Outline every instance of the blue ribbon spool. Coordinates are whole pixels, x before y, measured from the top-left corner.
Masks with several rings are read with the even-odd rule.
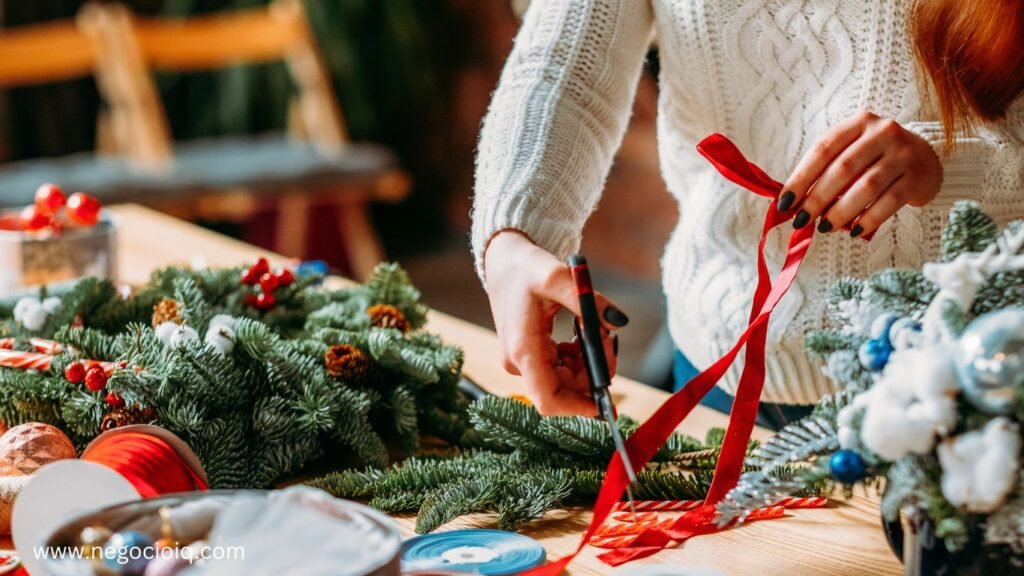
[[[405,541],[402,548],[402,571],[443,570],[474,573],[489,576],[513,575],[542,564],[546,558],[546,552],[540,544],[527,536],[498,530],[466,529],[418,536]]]

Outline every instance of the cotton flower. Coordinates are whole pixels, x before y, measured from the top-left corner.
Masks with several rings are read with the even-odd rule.
[[[177,329],[179,325],[177,323],[170,321],[165,321],[154,328],[157,339],[167,346],[169,346],[171,337]]]
[[[873,323],[882,313],[881,309],[867,300],[859,300],[851,299],[842,301],[837,304],[838,318],[844,333],[865,335],[869,334]]]
[[[999,508],[1015,485],[1020,447],[1019,431],[1016,425],[1003,416],[989,421],[983,429],[965,433],[939,445],[937,451],[942,471],[941,486],[943,494],[952,504],[965,507],[969,512],[990,513]]]
[[[179,325],[169,338],[169,344],[170,348],[174,349],[190,341],[198,341],[199,337],[198,332],[192,328],[184,325]]]
[[[205,342],[216,350],[222,355],[226,355],[232,352],[235,344],[235,334],[233,328],[226,324],[214,325],[212,322],[204,337]]]
[[[953,399],[958,388],[950,345],[938,344],[927,348],[903,350],[894,354],[875,386],[855,399],[854,405],[866,407],[860,431],[860,439],[866,447],[887,461],[893,461],[911,453],[928,453],[934,446],[937,436],[947,433],[956,423],[956,406]]]
[[[30,296],[19,299],[13,310],[13,314],[15,321],[19,322],[27,329],[31,331],[39,331],[44,327],[49,317],[52,313],[60,304],[60,299],[56,297],[50,297],[42,301],[35,297]]]

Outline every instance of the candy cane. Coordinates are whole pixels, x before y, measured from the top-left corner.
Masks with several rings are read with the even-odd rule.
[[[16,368],[21,369],[47,370],[50,366],[52,362],[52,355],[40,353],[25,352],[0,349],[0,367]]]
[[[612,513],[611,519],[622,522],[633,523],[647,522],[657,520],[658,516],[657,512],[639,512],[635,514],[629,510]]]
[[[703,500],[641,500],[633,502],[637,511],[679,511],[695,509],[703,504]],[[630,510],[628,502],[618,502],[613,510],[617,511]]]
[[[773,506],[781,506],[788,509],[821,508],[828,507],[828,499],[823,497],[810,497],[794,498],[784,498],[774,503]]]
[[[59,342],[38,338],[30,338],[29,341],[38,352],[49,354],[58,354],[63,351],[63,347]],[[0,350],[12,350],[15,343],[15,338],[10,337],[0,339]]]

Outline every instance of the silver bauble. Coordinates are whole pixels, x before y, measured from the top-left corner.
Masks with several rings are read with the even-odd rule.
[[[966,397],[976,408],[988,414],[1010,414],[1015,408],[1018,389],[1024,379],[1024,310],[1006,309],[984,314],[970,323],[960,338],[956,355],[957,372]]]

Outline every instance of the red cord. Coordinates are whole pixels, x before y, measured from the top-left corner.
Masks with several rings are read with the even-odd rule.
[[[156,436],[135,432],[125,432],[120,434],[112,435],[98,444],[92,446],[83,460],[94,462],[112,469],[127,479],[136,489],[142,498],[148,498],[174,493],[208,489],[208,485],[181,457],[165,440]]]

